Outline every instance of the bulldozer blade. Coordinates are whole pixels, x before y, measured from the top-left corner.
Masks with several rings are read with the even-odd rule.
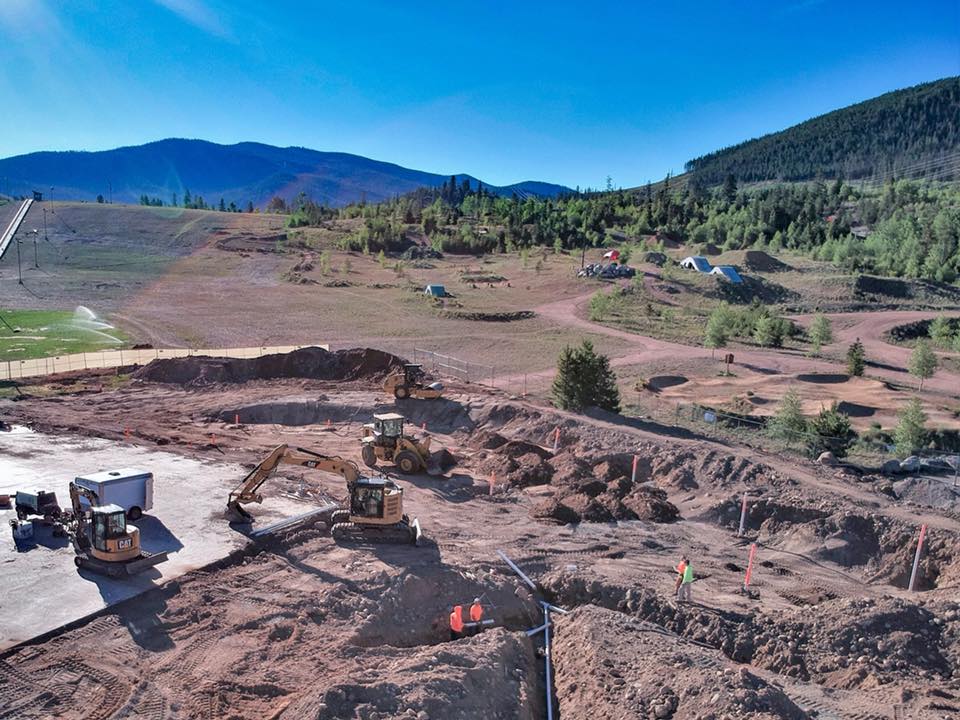
[[[144,553],[141,557],[129,562],[124,565],[127,575],[134,575],[142,572],[163,562],[167,561],[168,557],[168,552],[162,552],[158,553]]]

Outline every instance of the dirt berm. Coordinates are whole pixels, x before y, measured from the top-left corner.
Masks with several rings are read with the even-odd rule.
[[[154,360],[136,372],[133,377],[140,380],[194,387],[218,384],[243,383],[251,380],[289,378],[303,378],[338,381],[382,378],[392,370],[403,366],[403,359],[388,353],[368,348],[357,348],[330,352],[322,348],[310,347],[283,354],[266,355],[258,358],[246,359],[222,358],[203,356]]]

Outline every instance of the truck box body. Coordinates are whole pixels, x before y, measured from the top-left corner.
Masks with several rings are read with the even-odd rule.
[[[134,469],[127,468],[123,469],[106,471],[76,477],[75,483],[97,494],[99,505],[116,504],[123,508],[131,519],[136,519],[143,512],[149,511],[153,506],[153,476],[150,472]],[[89,503],[81,497],[81,502],[84,508],[89,507]]]

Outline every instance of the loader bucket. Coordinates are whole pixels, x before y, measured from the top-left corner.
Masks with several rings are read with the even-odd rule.
[[[441,449],[431,453],[429,457],[426,470],[427,474],[434,476],[441,475],[448,469],[456,464],[456,460],[452,454],[445,448]]]

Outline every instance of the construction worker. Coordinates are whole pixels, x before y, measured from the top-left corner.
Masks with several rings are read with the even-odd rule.
[[[684,555],[677,567],[677,575],[675,589],[678,602],[691,602],[691,591],[694,578],[691,564],[687,556]]]
[[[464,626],[463,613],[463,609],[461,605],[455,605],[449,617],[450,629],[450,640],[456,640],[463,636]]]
[[[471,605],[469,609],[469,615],[470,621],[475,624],[472,629],[474,631],[470,634],[479,634],[482,628],[481,624],[483,613],[482,607],[478,598],[476,598]]]

